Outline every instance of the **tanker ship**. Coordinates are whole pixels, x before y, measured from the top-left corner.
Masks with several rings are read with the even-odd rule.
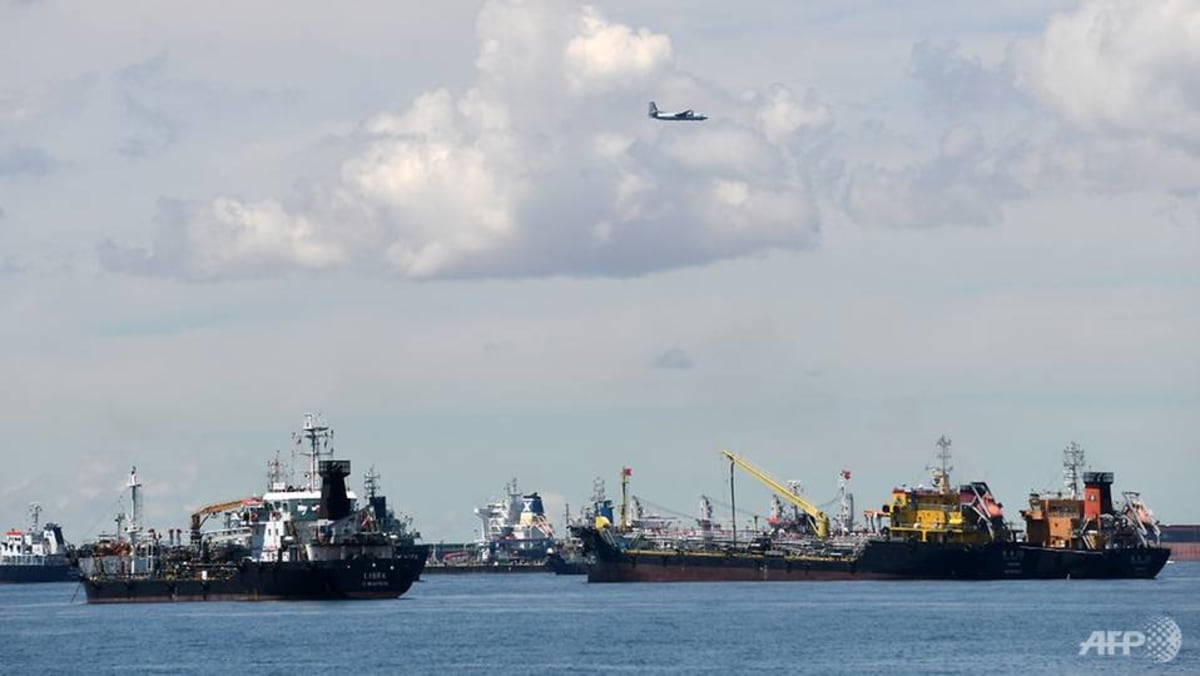
[[[856,531],[844,509],[836,529],[823,511],[740,456],[723,451],[730,464],[731,503],[734,469],[739,467],[769,487],[792,507],[793,519],[773,514],[766,531],[721,530],[707,514],[697,520],[697,528],[685,531],[656,528],[634,528],[623,499],[619,524],[604,516],[573,528],[591,559],[588,582],[679,581],[760,581],[865,579],[1099,579],[1155,577],[1166,563],[1171,550],[1159,545],[1159,527],[1137,493],[1125,492],[1119,509],[1113,502],[1111,472],[1082,472],[1082,451],[1072,444],[1067,462],[1068,493],[1030,495],[1029,509],[1022,511],[1027,531],[1023,536],[1006,525],[1003,510],[984,481],[952,487],[949,474],[950,441],[939,438],[940,464],[933,469],[933,487],[894,488],[890,503],[864,513],[870,528]],[[623,489],[629,473],[622,470]],[[1085,488],[1079,491],[1080,473]]]
[[[310,460],[307,483],[296,487],[286,480],[278,457],[272,464],[266,493],[205,506],[192,514],[187,543],[182,529],[168,529],[165,534],[141,527],[141,487],[135,470],[130,474],[129,494],[132,511],[123,530],[124,515],[118,518],[118,535],[81,549],[77,558],[88,603],[232,600],[356,599],[400,597],[418,579],[428,556],[428,546],[418,545],[406,519],[397,518],[377,490],[378,475],[371,471],[366,477],[366,504],[360,507],[346,485],[350,461],[332,459],[332,429],[310,414],[296,440]],[[211,516],[224,520],[219,529],[201,530]]]
[[[40,524],[41,506],[37,503],[31,503],[29,510],[30,525],[24,530],[12,529],[7,531],[4,540],[0,542],[0,583],[75,582],[79,578],[71,562],[71,549],[64,539],[61,528],[55,523]]]
[[[513,478],[505,487],[505,497],[475,509],[474,513],[482,522],[480,537],[472,543],[433,544],[431,560],[425,569],[425,574],[456,573],[500,573],[549,572],[549,557],[553,556],[555,542],[553,528],[545,512],[542,498],[537,492],[525,493],[519,489],[517,479]]]
[[[1172,525],[1159,526],[1162,534],[1162,541],[1168,544],[1171,550],[1171,561],[1200,561],[1200,524],[1172,524]]]

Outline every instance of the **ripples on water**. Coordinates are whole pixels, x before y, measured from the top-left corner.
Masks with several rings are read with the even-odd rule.
[[[148,604],[87,606],[75,584],[0,585],[0,639],[3,650],[1,673],[216,673],[294,674],[326,669],[364,673],[794,673],[1125,673],[1157,668],[1166,673],[1200,673],[1200,561],[1172,564],[1154,581],[874,582],[717,583],[588,585],[582,578],[547,575],[428,576],[399,601]],[[1140,630],[1151,616],[1169,616],[1183,629],[1183,648],[1174,662],[1160,666],[1136,657],[1079,657],[1079,644],[1097,629]]]

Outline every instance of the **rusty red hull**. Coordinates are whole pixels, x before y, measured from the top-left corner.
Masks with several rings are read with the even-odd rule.
[[[763,581],[811,581],[905,579],[904,575],[859,571],[797,567],[790,569],[765,566],[727,567],[689,565],[670,561],[658,562],[643,560],[639,564],[625,563],[615,563],[593,564],[588,571],[588,582],[689,582],[734,581],[758,582]]]

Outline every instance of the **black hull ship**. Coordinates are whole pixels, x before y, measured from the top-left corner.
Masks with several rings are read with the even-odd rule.
[[[85,581],[88,603],[166,602],[172,601],[373,599],[395,598],[405,593],[419,576],[424,560],[424,548],[419,546],[406,553],[397,552],[385,560],[363,558],[341,561],[264,563],[255,562],[201,567],[177,577],[165,575],[141,577],[92,577]]]
[[[88,603],[254,600],[313,600],[397,598],[408,591],[421,574],[429,554],[429,546],[417,544],[406,520],[397,518],[376,490],[377,474],[368,473],[366,483],[367,501],[361,508],[346,486],[350,461],[327,459],[332,430],[310,415],[299,438],[311,460],[308,484],[297,488],[286,481],[278,459],[273,464],[267,493],[205,506],[192,515],[189,541],[184,544],[183,529],[168,529],[164,543],[160,534],[140,526],[140,485],[134,471],[129,483],[133,513],[121,536],[81,548],[77,558]],[[206,520],[217,515],[224,523],[214,530],[201,531]]]
[[[76,582],[80,579],[77,570],[69,563],[48,565],[32,564],[26,565],[18,564],[6,565],[0,568],[0,584],[41,583]]]
[[[733,546],[707,551],[689,551],[654,549],[623,549],[593,526],[576,529],[594,559],[587,569],[588,582],[800,581],[839,580],[957,579],[962,580],[1027,579],[1091,579],[1154,578],[1164,566],[1170,552],[1164,548],[1140,548],[1094,552],[1072,551],[1031,546],[1020,543],[993,543],[970,547],[873,539],[845,542],[842,548],[789,555],[782,549],[770,551],[765,540],[740,548]]]
[[[1078,492],[1078,470],[1082,465],[1082,450],[1072,444],[1068,465],[1068,494],[1030,495],[1029,509],[1021,511],[1027,527],[1023,536],[1008,529],[1000,506],[985,483],[976,482],[953,489],[949,483],[949,440],[940,439],[942,465],[934,471],[933,488],[895,488],[891,503],[865,513],[872,526],[868,531],[831,534],[829,518],[811,503],[738,456],[725,451],[733,469],[737,465],[768,486],[795,508],[791,520],[776,513],[769,521],[773,529],[743,534],[715,529],[710,510],[698,519],[699,529],[681,532],[636,528],[637,520],[626,521],[624,504],[620,526],[611,525],[612,509],[597,508],[594,522],[571,527],[589,559],[588,582],[779,581],[877,579],[988,580],[1011,579],[1111,579],[1154,578],[1166,564],[1171,550],[1158,544],[1158,526],[1137,493],[1124,493],[1124,507],[1115,510],[1111,493],[1112,473],[1083,472],[1083,495]]]
[[[68,561],[62,562],[51,561],[47,563],[31,563],[27,564],[11,563],[0,566],[0,584],[52,583],[65,582],[77,582],[79,578],[78,570]]]
[[[55,523],[40,524],[41,507],[36,503],[32,503],[29,510],[31,525],[24,530],[12,529],[6,532],[4,541],[0,541],[0,584],[19,583],[73,582],[78,580],[78,574],[71,561],[71,548],[64,540],[61,528]]]
[[[555,551],[547,555],[547,566],[557,575],[585,575],[588,571],[588,562],[581,553],[566,552],[566,553]]]

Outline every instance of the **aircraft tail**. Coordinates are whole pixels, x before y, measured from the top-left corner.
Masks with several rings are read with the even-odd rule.
[[[658,109],[654,101],[650,101],[648,107],[648,117],[654,117],[658,114]]]

